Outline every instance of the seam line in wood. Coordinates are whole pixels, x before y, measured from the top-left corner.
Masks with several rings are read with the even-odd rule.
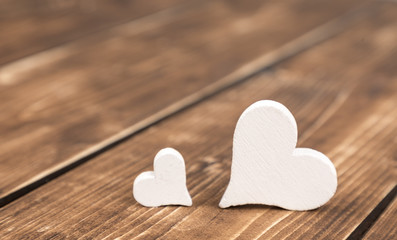
[[[317,27],[310,31],[278,48],[263,55],[239,68],[230,74],[192,94],[174,103],[145,119],[106,139],[92,147],[85,150],[48,170],[44,171],[30,180],[22,184],[5,194],[4,198],[0,198],[0,208],[45,184],[95,157],[127,140],[137,134],[160,122],[185,110],[207,99],[241,83],[257,75],[294,56],[331,38],[342,32],[358,21],[371,13],[371,4],[365,4]]]
[[[375,223],[385,210],[392,202],[395,198],[397,194],[397,185],[395,185],[391,191],[384,197],[370,213],[354,230],[349,236],[346,240],[361,239]]]

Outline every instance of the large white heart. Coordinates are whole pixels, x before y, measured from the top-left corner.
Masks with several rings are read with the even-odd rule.
[[[133,194],[136,201],[145,206],[150,207],[155,207],[163,205],[179,205],[192,206],[192,200],[186,186],[186,177],[184,160],[181,154],[173,148],[166,148],[159,151],[155,157],[154,162],[154,171],[143,172],[135,179],[133,187]]]
[[[292,210],[308,210],[317,208],[326,203],[335,193],[337,186],[337,176],[335,168],[331,161],[323,154],[313,149],[301,148],[296,148],[297,138],[297,127],[295,119],[289,110],[283,105],[275,101],[263,100],[253,104],[245,110],[238,121],[234,134],[233,145],[233,156],[230,182],[218,206],[224,208],[237,205],[252,204],[261,204],[272,205]]]

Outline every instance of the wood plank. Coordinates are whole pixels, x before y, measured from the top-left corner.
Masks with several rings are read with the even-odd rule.
[[[394,201],[389,205],[385,211],[381,216],[365,235],[363,239],[396,239],[397,237],[397,197],[396,199],[394,195]]]
[[[190,239],[231,238],[252,239],[258,237],[322,238],[341,239],[346,238],[377,204],[394,187],[394,178],[388,165],[395,147],[393,140],[397,132],[395,103],[397,90],[396,71],[393,60],[397,57],[397,52],[393,49],[397,34],[393,30],[397,20],[397,8],[386,4],[379,8],[373,8],[374,15],[351,30],[294,58],[252,79],[222,93],[152,127],[81,166],[2,208],[0,212],[0,229],[4,239],[21,238],[25,236],[44,239],[70,237],[98,238],[149,239],[160,237],[167,239],[185,238]],[[319,150],[330,156],[337,168],[339,179],[339,187],[336,195],[329,203],[317,210],[306,212],[294,212],[266,206],[248,206],[225,209],[218,208],[218,203],[227,183],[230,174],[232,135],[238,117],[247,106],[258,99],[274,99],[287,105],[296,117],[300,133],[299,146],[311,147]],[[140,172],[151,169],[153,158],[157,150],[168,146],[175,147],[184,155],[186,162],[188,187],[193,198],[193,207],[174,207],[144,208],[134,201],[131,190],[133,180]]]
[[[52,48],[73,40],[122,23],[143,17],[182,3],[180,0],[154,1],[106,1],[102,0],[86,1],[52,1],[42,0],[32,1],[28,0],[16,1],[8,1],[0,1],[0,65],[28,56],[32,54]]]
[[[252,2],[211,1],[193,5],[181,12],[167,12],[104,31],[64,46],[35,55],[2,67],[0,71],[0,143],[0,179],[0,203],[5,203],[47,181],[60,171],[64,171],[114,143],[197,101],[245,78],[250,74],[321,41],[339,28],[350,21],[343,21],[320,29],[295,43],[295,38],[355,6],[353,2],[337,1],[324,4],[314,0],[292,1],[266,1],[252,7]],[[294,25],[295,21],[300,21],[299,25]]]

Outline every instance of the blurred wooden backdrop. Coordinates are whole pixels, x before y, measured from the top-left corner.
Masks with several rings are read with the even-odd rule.
[[[397,143],[397,1],[349,1],[290,0],[242,1],[219,0],[209,1],[190,0],[118,1],[92,0],[88,1],[0,0],[0,239],[100,239],[104,238],[141,239],[285,239],[346,239],[396,239],[397,226],[396,173]],[[238,117],[247,106],[260,99],[273,99],[286,105],[296,117],[299,130],[299,146],[314,148],[329,156],[337,168],[339,185],[336,195],[324,206],[314,211],[295,212],[267,206],[245,206],[226,209],[217,207],[229,179],[233,131]],[[174,147],[182,153],[186,162],[188,187],[193,199],[193,207],[173,207],[145,208],[136,203],[132,195],[132,182],[141,171],[152,170],[153,156],[162,147]]]

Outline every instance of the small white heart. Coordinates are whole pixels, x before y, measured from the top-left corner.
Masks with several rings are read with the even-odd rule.
[[[275,101],[265,100],[253,104],[245,110],[238,121],[234,134],[233,145],[233,156],[230,182],[223,196],[219,205],[222,208],[238,205],[251,204],[261,204],[272,205],[291,210],[308,210],[317,208],[326,203],[335,193],[337,186],[337,176],[335,168],[331,161],[323,154],[312,149],[296,148],[297,138],[297,127],[295,119],[290,111],[283,105]]]
[[[179,205],[192,206],[192,200],[186,186],[186,177],[184,160],[181,154],[173,148],[166,148],[159,151],[155,157],[154,162],[154,171],[143,172],[135,179],[133,187],[133,195],[137,202],[147,207],[155,207],[165,205]]]

